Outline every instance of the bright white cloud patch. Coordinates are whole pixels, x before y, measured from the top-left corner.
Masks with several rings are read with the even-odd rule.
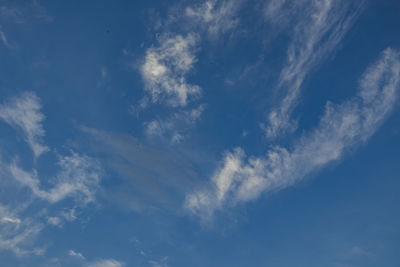
[[[301,180],[309,174],[334,161],[341,159],[348,150],[365,142],[377,129],[394,106],[399,89],[400,75],[400,56],[398,52],[388,48],[382,54],[379,60],[365,72],[361,80],[358,95],[338,105],[328,102],[325,113],[321,119],[318,127],[298,140],[290,150],[282,147],[276,147],[268,151],[266,157],[258,158],[250,157],[247,161],[244,151],[238,148],[232,153],[227,154],[221,167],[217,170],[212,178],[212,186],[206,190],[195,192],[187,196],[185,206],[194,213],[209,219],[215,210],[228,206],[258,198],[262,193],[287,187]]]
[[[28,172],[22,169],[14,162],[9,166],[9,170],[12,176],[23,185],[29,187],[36,196],[52,203],[58,202],[68,197],[73,197],[78,203],[85,204],[94,201],[95,193],[98,189],[101,173],[101,169],[98,163],[89,157],[72,152],[71,156],[65,156],[60,158],[58,163],[60,170],[54,179],[54,186],[50,189],[47,190],[40,187],[40,180],[36,171]]]
[[[41,107],[40,99],[33,93],[29,92],[26,92],[18,97],[9,99],[4,103],[0,105],[0,119],[1,119],[13,127],[21,131],[24,135],[27,142],[34,153],[35,157],[39,156],[50,149],[42,143],[42,138],[45,134],[42,123],[45,117],[40,111]]]
[[[272,111],[269,115],[266,130],[267,135],[270,139],[276,137],[283,132],[294,130],[297,126],[295,122],[291,121],[290,116],[297,104],[300,90],[304,80],[311,70],[337,47],[355,20],[364,1],[360,1],[357,6],[353,7],[350,3],[340,0],[315,0],[313,1],[295,2],[296,9],[286,13],[287,16],[293,16],[293,13],[297,14],[296,18],[293,22],[295,26],[292,40],[287,50],[287,60],[280,74],[277,90],[282,90],[285,95],[279,106]],[[276,21],[280,21],[283,10],[293,8],[291,4],[286,8],[285,1],[279,0],[270,2],[266,10],[266,15],[269,20]]]
[[[159,101],[166,99],[171,106],[186,106],[190,97],[200,94],[200,86],[189,84],[186,80],[187,73],[191,70],[193,65],[197,60],[194,55],[197,39],[193,33],[186,36],[178,35],[171,37],[167,36],[160,39],[160,46],[155,48],[150,48],[147,50],[144,62],[141,68],[141,73],[146,85],[145,89],[151,94],[153,101]]]

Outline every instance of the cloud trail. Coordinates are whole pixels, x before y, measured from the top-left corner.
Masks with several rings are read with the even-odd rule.
[[[317,127],[295,142],[291,150],[281,147],[276,147],[268,151],[265,157],[251,157],[246,160],[246,156],[243,150],[239,148],[226,154],[222,164],[216,171],[211,180],[211,185],[206,189],[197,191],[187,195],[185,206],[190,211],[206,220],[211,218],[214,212],[223,208],[256,199],[263,193],[286,188],[300,181],[328,164],[339,160],[344,157],[349,150],[353,149],[366,142],[379,127],[394,107],[398,95],[400,79],[400,52],[388,48],[382,52],[378,61],[369,67],[360,80],[358,94],[339,105],[328,102],[326,106],[326,110]]]
[[[25,92],[19,96],[11,99],[0,105],[0,119],[22,132],[26,141],[29,145],[34,153],[35,157],[38,157],[50,149],[42,143],[42,138],[46,135],[42,125],[45,117],[41,111],[41,105],[39,97],[35,94],[31,92]]]
[[[290,120],[291,114],[298,104],[298,100],[303,83],[309,73],[337,47],[353,24],[363,6],[364,1],[360,1],[355,4],[340,0],[327,0],[299,1],[294,3],[292,7],[287,7],[287,1],[277,0],[269,2],[266,11],[266,16],[268,20],[275,22],[282,21],[282,12],[288,16],[293,16],[294,12],[296,19],[291,23],[296,23],[292,39],[287,50],[287,60],[281,72],[276,90],[282,91],[284,96],[279,106],[273,109],[268,117],[268,124],[265,128],[267,137],[274,138],[288,131],[293,131],[297,127],[296,122]],[[296,10],[286,11],[291,8]]]

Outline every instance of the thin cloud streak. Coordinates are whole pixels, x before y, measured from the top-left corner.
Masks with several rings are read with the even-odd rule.
[[[0,105],[0,119],[7,123],[11,126],[21,131],[36,157],[50,150],[47,146],[43,144],[42,139],[45,134],[43,127],[43,122],[45,117],[41,111],[41,103],[39,97],[35,94],[31,92],[25,92],[18,97],[12,98]]]
[[[387,48],[382,54],[377,62],[368,68],[361,79],[358,94],[339,105],[328,102],[324,114],[316,128],[298,140],[291,150],[281,147],[276,147],[268,151],[265,157],[251,157],[246,160],[246,156],[243,150],[239,148],[231,152],[227,153],[221,167],[217,169],[211,180],[210,188],[187,195],[185,206],[188,210],[206,220],[211,219],[214,212],[225,207],[234,206],[257,198],[263,193],[286,188],[302,180],[308,175],[320,169],[330,163],[340,160],[349,150],[365,143],[384,121],[394,106],[398,95],[400,79],[400,55],[398,51]]]
[[[340,0],[316,0],[309,3],[308,1],[296,3],[295,8],[298,9],[296,13],[299,18],[293,22],[297,24],[294,31],[292,40],[287,50],[287,61],[281,72],[276,90],[283,91],[285,95],[279,106],[272,110],[268,117],[268,125],[263,127],[265,127],[267,138],[275,138],[283,133],[292,131],[297,128],[296,122],[291,120],[291,114],[297,105],[303,83],[308,74],[324,59],[335,50],[353,24],[363,6],[365,1],[360,1],[354,6],[350,3]],[[282,20],[281,15],[287,1],[271,1],[267,7],[266,15],[268,19],[274,22]]]

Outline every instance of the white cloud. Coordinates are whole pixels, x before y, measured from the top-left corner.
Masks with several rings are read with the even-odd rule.
[[[22,221],[18,218],[7,217],[3,217],[2,216],[1,221],[5,223],[9,223],[20,224],[21,222]]]
[[[26,92],[19,96],[19,97],[8,99],[8,101],[0,105],[0,119],[1,119],[16,129],[21,130],[24,135],[27,142],[34,153],[35,157],[39,156],[43,153],[47,152],[49,149],[46,145],[42,144],[42,138],[45,134],[42,123],[45,117],[40,111],[41,107],[40,99],[32,92]]]
[[[83,254],[79,252],[77,252],[73,250],[69,250],[68,253],[69,256],[79,259],[83,265],[83,266],[92,267],[121,267],[125,265],[121,262],[114,259],[99,259],[94,261],[88,262]]]
[[[76,252],[73,250],[69,250],[68,255],[73,256],[71,257],[75,257],[81,259],[83,259],[84,261],[85,258],[82,253]]]
[[[293,23],[296,23],[293,35],[292,40],[287,50],[287,61],[280,74],[277,90],[283,90],[285,96],[279,106],[272,111],[269,116],[266,131],[268,137],[273,138],[286,131],[292,131],[297,127],[296,123],[290,120],[291,114],[297,104],[301,87],[305,78],[311,70],[337,47],[353,23],[365,1],[360,1],[357,6],[353,7],[350,3],[340,0],[314,0],[314,1],[295,2],[297,16]],[[270,20],[280,20],[281,9],[285,7],[285,1],[271,1],[267,7],[267,15]],[[287,12],[287,16],[293,16],[293,12]]]
[[[234,1],[230,0],[226,1],[211,0],[204,2],[200,5],[196,7],[187,7],[185,11],[186,16],[190,18],[195,23],[201,27],[206,27],[207,30],[211,35],[216,36],[221,33],[223,33],[236,27],[239,20],[235,17],[238,6],[240,1]]]
[[[173,36],[165,36],[159,40],[160,46],[147,49],[145,59],[141,69],[141,73],[146,85],[145,88],[151,95],[154,102],[160,101],[165,98],[170,105],[175,106],[186,106],[190,98],[200,94],[200,86],[188,84],[186,78],[187,73],[191,70],[193,65],[197,60],[194,55],[197,39],[193,33],[186,36],[179,35]]]
[[[101,174],[101,169],[98,163],[89,157],[72,152],[71,156],[65,156],[60,158],[58,164],[60,166],[60,170],[54,180],[54,184],[53,188],[46,190],[40,188],[40,179],[39,179],[36,171],[26,172],[17,166],[16,161],[9,165],[9,170],[12,176],[23,185],[29,187],[36,196],[52,203],[58,202],[68,197],[72,197],[81,204],[85,204],[94,201],[95,194],[98,188]]]
[[[118,261],[114,259],[103,259],[87,264],[88,267],[122,267],[123,265],[123,263]]]
[[[228,206],[256,199],[263,193],[288,187],[303,179],[309,174],[318,170],[327,164],[342,158],[346,152],[364,143],[375,132],[394,106],[399,89],[400,77],[400,56],[398,52],[388,48],[382,54],[380,59],[365,72],[361,80],[358,95],[339,105],[327,102],[325,113],[321,119],[319,125],[312,131],[305,135],[296,142],[291,150],[280,147],[276,147],[268,151],[266,157],[250,157],[247,161],[245,154],[241,149],[237,149],[232,153],[227,153],[221,167],[217,169],[212,179],[210,188],[198,191],[188,195],[185,204],[186,208],[206,219],[211,217],[215,210]]]

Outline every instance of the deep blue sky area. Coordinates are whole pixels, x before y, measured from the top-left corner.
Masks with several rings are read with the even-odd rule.
[[[400,2],[395,0],[300,0],[90,1],[0,0],[0,266],[163,267],[211,266],[248,267],[398,267],[400,263]]]

